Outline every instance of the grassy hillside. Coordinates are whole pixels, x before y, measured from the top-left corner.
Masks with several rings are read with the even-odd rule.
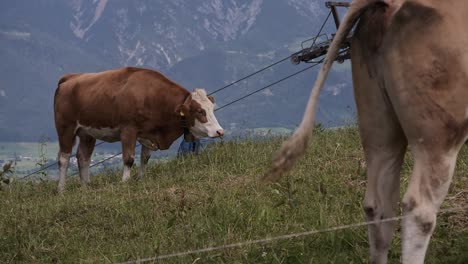
[[[288,177],[275,184],[264,184],[257,181],[267,168],[273,152],[277,150],[282,140],[278,138],[260,141],[242,140],[217,144],[199,156],[178,159],[151,166],[146,180],[120,184],[120,172],[104,172],[92,178],[91,190],[82,190],[76,178],[70,180],[66,194],[60,196],[55,193],[56,183],[47,181],[36,184],[16,182],[0,191],[0,263],[97,263],[118,262],[226,244],[361,222],[364,218],[361,207],[366,181],[358,135],[356,129],[342,129],[318,132],[308,154]],[[167,259],[160,263],[366,263],[368,252],[366,228],[362,227],[315,235]],[[468,263],[468,212],[440,214],[434,236],[430,245],[426,263]],[[453,185],[442,207],[466,206],[468,196],[468,154],[465,148],[459,158]],[[390,254],[391,264],[399,261],[400,243],[398,232]],[[406,187],[411,160],[409,156],[404,165],[402,189]]]

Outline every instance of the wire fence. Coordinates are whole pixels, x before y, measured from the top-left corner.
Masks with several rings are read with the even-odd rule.
[[[208,95],[212,95],[230,87],[257,74],[258,74],[290,58],[290,55],[284,58],[265,67],[239,79],[212,92]],[[57,161],[52,163],[44,166],[22,177],[18,178],[18,180],[23,180],[37,174],[38,173],[45,170],[55,166],[59,163]],[[277,83],[284,80],[280,80],[272,84],[267,87],[262,88],[255,92],[251,94],[240,99],[235,100],[235,102],[231,102],[221,107],[222,108],[232,104],[248,97]],[[123,153],[119,153],[111,157],[107,158],[101,162],[95,164],[98,165],[119,155]],[[102,145],[102,144],[107,143],[103,141],[95,145],[95,147]],[[70,156],[74,158],[77,154],[76,153]],[[292,74],[291,77],[297,74]],[[220,109],[216,109],[216,111]]]
[[[253,73],[246,76],[225,86],[218,89],[208,94],[208,95],[212,95],[223,90],[236,84],[251,77],[268,69],[274,66],[291,58],[290,54],[289,56],[288,56],[261,69],[254,72]],[[324,28],[332,13],[332,11],[330,11],[320,28],[314,39],[313,45],[320,35]],[[268,87],[264,88],[259,90],[262,90],[268,88]]]
[[[38,169],[26,175],[19,178],[17,179],[19,180],[23,180],[32,176],[38,173],[54,166],[58,165],[58,162],[53,162]],[[99,146],[107,142],[102,141],[101,142],[95,145],[95,147]],[[70,156],[72,157],[76,157],[77,153],[76,153],[72,155]]]
[[[295,76],[308,70],[320,64],[322,61],[316,63],[294,73],[284,77],[278,80],[252,92],[246,95],[232,101],[214,110],[215,112],[227,107],[231,105],[247,98],[259,92],[277,84]],[[23,180],[32,176],[40,172],[45,170],[58,164],[58,162],[55,162],[39,169],[20,178],[17,179]],[[122,154],[122,151],[116,154],[90,165],[90,168],[94,167],[105,162],[114,158]],[[98,146],[103,144],[106,142],[101,142],[95,145]],[[72,176],[77,175],[79,172],[75,172]],[[75,153],[70,157],[75,157],[76,155]],[[139,143],[136,147],[140,146]]]
[[[270,84],[254,91],[246,95],[232,101],[214,110],[214,111],[218,111],[233,104],[245,99],[259,92],[279,83],[284,81],[297,75],[320,64],[324,60],[320,60],[322,61],[317,62],[312,65],[292,74],[289,75]],[[291,58],[290,54],[289,56],[283,58],[254,72],[211,92],[207,95],[212,95],[228,88],[255,75],[260,73],[281,63]],[[40,172],[55,166],[58,165],[58,161],[44,166],[24,176],[17,179],[19,180],[23,180],[32,176]],[[322,24],[318,32],[315,37],[312,45],[315,44],[316,39],[319,37],[323,30],[332,13],[331,10]],[[90,165],[90,168],[96,166],[105,162],[122,154],[121,152],[110,157],[104,159],[94,164]],[[103,141],[95,145],[95,147],[102,145],[102,144],[107,143]],[[77,153],[70,156],[72,157],[76,157]],[[73,175],[79,174],[76,171]]]
[[[293,77],[314,67],[321,63],[321,61],[317,63],[307,67],[301,70],[289,75],[274,82],[268,85],[254,91],[244,96],[230,102],[214,110],[215,112],[247,98],[257,93],[270,87],[286,80]],[[90,165],[90,168],[94,167],[114,158],[122,154],[122,152],[113,155],[100,161]],[[80,172],[76,171],[70,176],[75,176]],[[137,144],[136,147],[138,147],[142,144]]]
[[[162,255],[138,259],[119,263],[120,264],[127,264],[142,263],[173,258],[196,254],[204,253],[248,246],[250,245],[271,243],[277,241],[291,239],[309,236],[324,233],[356,228],[376,224],[399,221],[405,218],[405,216],[398,216],[395,217],[372,221],[367,221],[351,224],[321,229],[283,235],[272,237],[268,237],[261,239],[251,240],[235,243],[216,246],[211,246],[203,248],[178,252]],[[463,207],[459,207],[439,210],[438,214],[443,214],[453,212],[465,211],[468,210],[468,206]]]

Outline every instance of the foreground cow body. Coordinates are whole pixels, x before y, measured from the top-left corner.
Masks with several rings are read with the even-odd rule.
[[[89,172],[90,158],[97,139],[109,142],[122,141],[124,169],[123,181],[130,179],[130,170],[134,162],[136,141],[142,143],[141,156],[141,167],[138,175],[143,178],[145,167],[149,159],[151,150],[167,150],[173,142],[183,134],[189,132],[196,137],[218,137],[224,134],[214,115],[214,98],[207,96],[205,90],[197,89],[191,93],[157,72],[145,69],[128,67],[98,73],[68,74],[61,78],[55,94],[54,105],[55,123],[59,139],[59,181],[58,190],[63,191],[65,187],[65,181],[69,160],[76,136],[80,138],[77,156],[81,181],[84,186],[89,182]]]
[[[398,207],[400,178],[400,171],[407,146],[411,149],[414,160],[414,166],[408,189],[403,198],[403,209],[404,213],[402,241],[402,263],[423,263],[428,244],[436,223],[436,214],[448,191],[452,178],[458,153],[468,135],[468,35],[465,28],[468,23],[468,1],[408,0],[357,0],[352,3],[331,47],[312,93],[301,125],[290,140],[286,142],[274,161],[270,178],[276,178],[291,168],[295,162],[305,151],[313,126],[318,95],[331,65],[339,44],[348,33],[355,21],[359,20],[353,39],[351,56],[355,96],[358,112],[358,120],[361,138],[367,164],[368,183],[364,203],[366,219],[371,221],[395,216]],[[369,225],[368,231],[372,263],[387,263],[387,255],[396,222]]]

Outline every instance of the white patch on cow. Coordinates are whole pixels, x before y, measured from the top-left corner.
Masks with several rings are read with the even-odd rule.
[[[90,183],[89,173],[89,169],[91,161],[90,159],[86,160],[83,160],[81,161],[79,173],[80,173],[80,179],[83,186],[85,186]]]
[[[130,176],[131,169],[132,168],[126,165],[124,167],[122,181],[125,182],[129,180],[131,175]]]
[[[140,165],[140,169],[138,173],[139,179],[143,179],[148,161],[151,155],[151,152],[149,148],[143,146],[141,149]]]
[[[194,100],[201,105],[201,107],[205,110],[207,119],[207,123],[202,123],[196,120],[194,126],[190,128],[191,133],[197,138],[204,137],[218,137],[224,133],[223,128],[219,124],[214,114],[214,105],[208,98],[204,89],[195,89],[192,95],[192,100]]]
[[[60,152],[58,156],[59,162],[59,179],[58,192],[63,192],[65,188],[66,175],[69,164],[71,153],[68,153]]]
[[[97,139],[102,140],[108,142],[112,142],[119,141],[120,139],[120,129],[116,128],[102,127],[104,128],[95,128],[81,125],[78,121],[77,126],[75,130],[75,134],[80,131],[85,133]]]

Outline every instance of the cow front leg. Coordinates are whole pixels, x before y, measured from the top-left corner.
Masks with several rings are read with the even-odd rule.
[[[79,135],[79,140],[80,140],[77,153],[77,158],[81,184],[85,189],[90,182],[89,175],[89,169],[91,160],[91,156],[93,152],[95,145],[96,139],[88,135],[82,134]]]
[[[430,239],[436,224],[436,215],[448,191],[453,176],[458,150],[446,151],[433,149],[429,149],[413,147],[414,167],[409,185],[403,199],[404,218],[402,222],[403,227],[402,242],[402,263],[409,264],[420,264],[424,263],[425,256]]]
[[[143,179],[145,173],[146,167],[151,156],[151,150],[145,146],[143,145],[142,144],[141,150],[140,165],[139,174],[139,179]]]
[[[385,91],[380,87],[377,79],[370,76],[374,69],[370,68],[365,60],[366,56],[362,51],[367,49],[359,40],[368,30],[356,32],[357,36],[352,42],[352,65],[355,99],[358,112],[358,122],[361,140],[367,165],[367,186],[363,206],[366,221],[374,221],[394,217],[397,211],[399,198],[400,172],[407,145],[407,139],[402,129],[398,119]],[[374,264],[384,264],[388,262],[388,253],[396,223],[391,222],[373,224],[368,226],[368,234],[370,254],[370,262]]]
[[[369,122],[376,124],[370,114],[361,117],[360,124],[360,128],[367,167],[367,186],[363,205],[366,221],[378,221],[382,219],[395,217],[397,212],[398,207],[400,183],[400,173],[407,146],[407,140],[395,119],[385,115],[380,116],[380,119],[385,119],[385,124],[378,126],[369,126]],[[396,222],[384,222],[372,224],[368,226],[368,235],[370,250],[370,259],[372,264],[384,264],[388,262],[388,253],[391,243]]]
[[[124,167],[122,181],[125,182],[129,180],[131,175],[131,167],[133,166],[135,157],[135,148],[136,144],[137,136],[136,130],[132,129],[123,129],[121,133],[121,137],[123,156],[123,161]]]

